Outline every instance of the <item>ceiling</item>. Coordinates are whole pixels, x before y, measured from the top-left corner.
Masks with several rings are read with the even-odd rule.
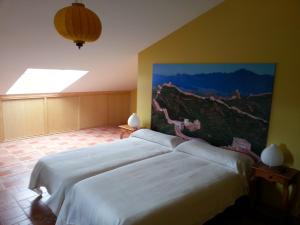
[[[27,68],[52,69],[70,69],[89,70],[88,74],[63,91],[68,92],[104,91],[123,90],[131,90],[136,88],[137,70],[137,55],[142,50],[161,39],[190,21],[223,1],[224,0],[82,0],[86,7],[97,13],[101,20],[103,28],[101,37],[97,42],[85,44],[80,51],[72,42],[61,38],[54,29],[53,20],[55,13],[60,9],[71,4],[72,0],[0,0],[0,28],[1,32],[0,39],[1,44],[0,55],[0,94],[4,94],[14,83]]]

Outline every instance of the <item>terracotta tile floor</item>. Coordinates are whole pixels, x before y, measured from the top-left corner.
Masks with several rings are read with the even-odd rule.
[[[68,133],[58,134],[15,141],[0,143],[0,225],[42,225],[55,224],[56,218],[44,203],[48,196],[43,194],[43,198],[38,197],[35,193],[27,189],[31,171],[38,159],[44,156],[60,152],[94,145],[101,142],[108,142],[119,139],[120,132],[119,128],[92,128]]]
[[[52,154],[63,151],[70,150],[82,147],[91,146],[101,142],[108,142],[119,139],[120,131],[118,128],[95,128],[66,133],[33,138],[3,143],[0,143],[0,225],[55,225],[56,218],[44,202],[49,196],[45,193],[42,198],[27,188],[31,171],[37,160],[43,156]],[[204,225],[268,225],[275,224],[257,217],[250,212],[245,203],[243,207],[237,203],[234,207],[232,207],[208,222]]]

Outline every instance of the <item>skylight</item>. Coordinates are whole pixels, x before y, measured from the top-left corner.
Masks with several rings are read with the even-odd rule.
[[[74,70],[70,70],[48,69],[38,69],[28,68],[19,78],[13,85],[5,94],[25,94],[48,93],[58,93],[62,91],[79,79],[88,73],[88,71]]]

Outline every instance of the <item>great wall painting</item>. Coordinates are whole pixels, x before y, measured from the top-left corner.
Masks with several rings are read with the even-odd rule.
[[[152,129],[165,133],[177,135],[187,139],[194,138],[201,138],[214,145],[237,151],[242,151],[256,158],[266,145],[271,107],[275,68],[275,64],[153,64],[152,103]]]

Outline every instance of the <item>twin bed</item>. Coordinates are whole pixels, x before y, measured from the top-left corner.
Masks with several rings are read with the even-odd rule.
[[[178,137],[162,134],[150,130],[142,129],[132,134],[130,138],[107,144],[102,144],[95,147],[68,152],[42,158],[36,165],[32,173],[30,184],[30,189],[37,190],[43,185],[51,195],[47,204],[58,217],[55,225],[155,225],[178,224],[183,225],[202,224],[234,203],[236,199],[243,195],[247,194],[247,176],[253,161],[247,156],[240,153],[224,150],[210,145],[202,141],[196,140],[184,141]]]

